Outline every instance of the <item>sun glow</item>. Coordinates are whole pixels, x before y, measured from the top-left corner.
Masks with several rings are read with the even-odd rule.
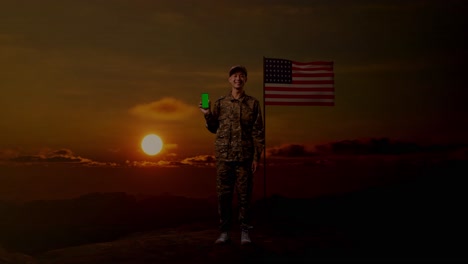
[[[157,154],[161,151],[163,147],[163,143],[160,137],[154,134],[150,134],[146,136],[142,140],[141,144],[142,150],[147,154],[152,156]]]

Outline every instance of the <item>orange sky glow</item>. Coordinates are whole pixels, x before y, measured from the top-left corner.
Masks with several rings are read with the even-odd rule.
[[[420,147],[437,144],[466,146],[468,131],[467,93],[465,75],[468,44],[461,34],[466,28],[467,5],[462,1],[256,1],[239,1],[235,4],[224,1],[166,1],[86,1],[4,1],[0,10],[0,166],[9,167],[63,165],[69,166],[121,168],[152,167],[165,168],[190,166],[212,168],[214,161],[213,135],[205,127],[203,116],[197,108],[201,92],[208,92],[212,101],[229,92],[228,70],[232,65],[241,64],[247,66],[248,78],[245,91],[263,102],[263,57],[282,58],[305,62],[319,60],[334,62],[336,101],[333,107],[292,107],[270,106],[266,108],[266,140],[269,158],[310,158],[319,153],[336,153],[335,142],[354,141],[367,147],[372,139],[388,139],[387,146],[392,147],[404,142],[416,144]],[[153,157],[143,153],[140,143],[147,134],[159,135],[165,144],[163,150]]]

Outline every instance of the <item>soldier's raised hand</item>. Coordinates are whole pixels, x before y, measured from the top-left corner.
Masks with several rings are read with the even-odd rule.
[[[207,109],[203,108],[202,107],[202,103],[200,100],[199,104],[199,108],[202,113],[205,114],[209,113],[211,108],[211,101],[208,101],[208,107]]]

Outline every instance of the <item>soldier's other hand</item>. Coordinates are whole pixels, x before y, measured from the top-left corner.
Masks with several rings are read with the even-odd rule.
[[[199,108],[202,113],[205,114],[209,113],[211,108],[211,103],[212,102],[208,101],[208,107],[207,109],[203,108],[202,107],[202,103],[200,100],[199,104]]]
[[[257,161],[253,161],[252,164],[252,173],[255,173],[257,169],[258,163]]]

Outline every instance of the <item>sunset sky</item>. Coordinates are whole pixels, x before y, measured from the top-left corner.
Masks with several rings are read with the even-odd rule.
[[[468,143],[466,74],[467,48],[466,33],[468,12],[466,1],[373,1],[255,0],[251,1],[81,0],[1,0],[0,11],[0,158],[3,163],[40,160],[61,161],[78,161],[91,164],[121,165],[206,160],[213,154],[213,135],[205,129],[203,116],[197,107],[201,92],[208,92],[213,101],[229,91],[228,70],[232,65],[241,64],[248,68],[247,93],[262,101],[262,70],[263,56],[304,62],[321,60],[334,62],[336,101],[333,107],[292,107],[270,106],[266,107],[266,129],[267,149],[289,144],[309,146],[342,140],[387,137],[393,139],[422,143]],[[165,143],[164,151],[155,156],[144,155],[140,146],[141,139],[150,132],[159,135]]]

